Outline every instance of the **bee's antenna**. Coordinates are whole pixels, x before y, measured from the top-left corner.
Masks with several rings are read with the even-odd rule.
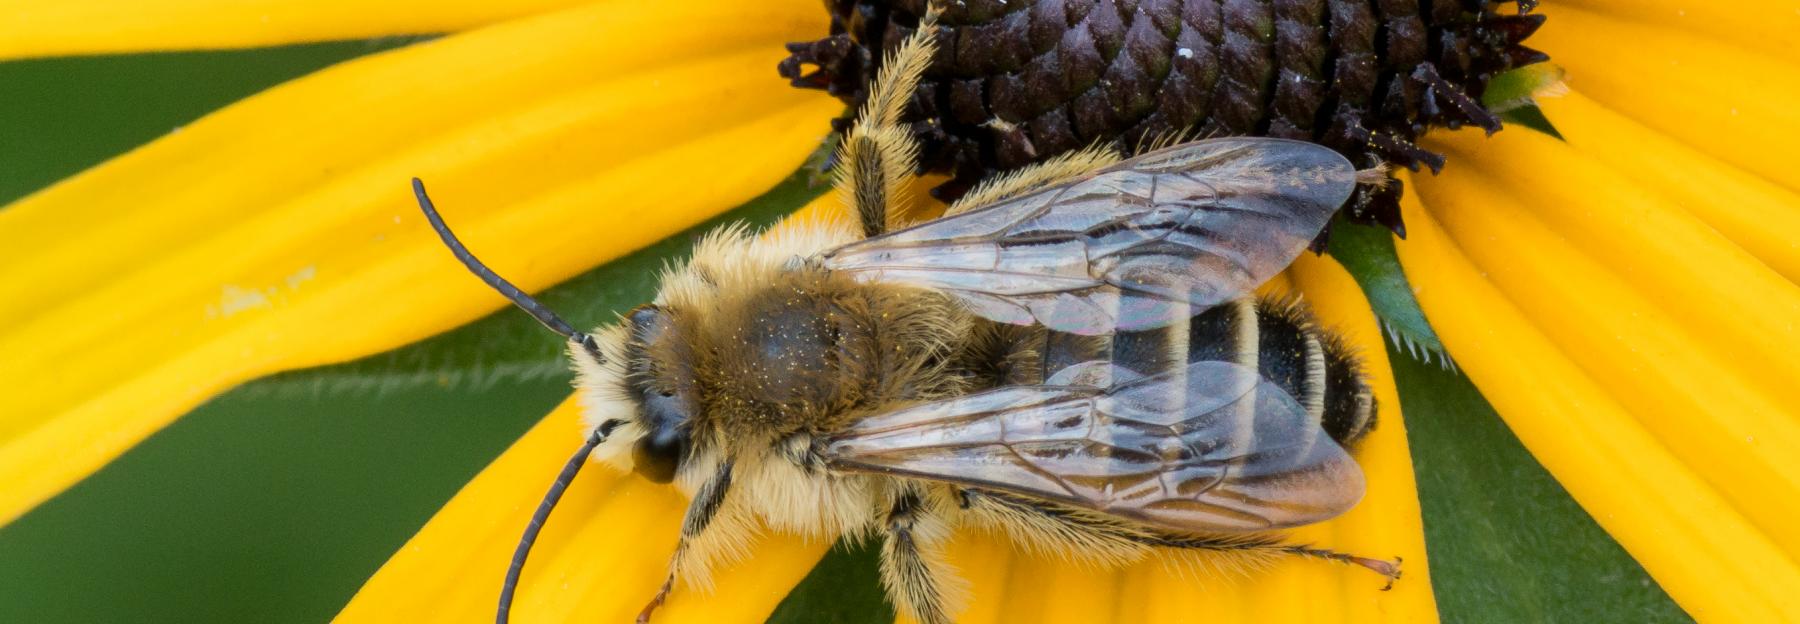
[[[496,624],[507,624],[516,588],[530,550],[549,515],[592,452],[623,420],[606,420],[595,429],[580,449],[567,462],[533,514],[516,548],[507,570],[499,598],[496,619]]]
[[[419,205],[435,231],[457,259],[485,283],[551,330],[580,345],[600,363],[605,360],[592,336],[576,330],[551,310],[491,270],[471,253],[451,231],[428,196],[422,181],[415,176],[412,180],[412,187]]]

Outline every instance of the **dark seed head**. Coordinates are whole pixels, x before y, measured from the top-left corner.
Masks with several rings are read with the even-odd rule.
[[[1110,141],[1128,150],[1173,136],[1259,135],[1310,140],[1338,149],[1361,167],[1385,163],[1416,169],[1440,169],[1444,159],[1413,144],[1427,128],[1472,125],[1497,132],[1500,119],[1478,103],[1491,77],[1545,56],[1520,44],[1542,24],[1542,16],[1524,14],[1535,2],[1519,1],[1519,15],[1502,15],[1482,0],[966,0],[946,3],[936,57],[910,103],[906,119],[922,148],[920,169],[953,176],[933,194],[953,200],[977,180],[1101,141]],[[860,105],[884,55],[914,30],[926,0],[826,0],[833,24],[829,37],[791,45],[779,71],[796,86],[823,89],[854,106]],[[1401,231],[1397,187],[1359,193],[1349,207],[1351,218]]]

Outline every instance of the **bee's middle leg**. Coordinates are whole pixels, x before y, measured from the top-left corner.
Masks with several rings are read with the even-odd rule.
[[[935,547],[935,541],[940,538],[923,524],[932,519],[926,517],[930,512],[923,497],[917,491],[907,490],[896,497],[881,529],[884,534],[880,565],[883,581],[891,598],[897,606],[909,612],[922,624],[945,624],[949,622],[946,587],[948,572]]]
[[[669,563],[667,576],[657,592],[641,611],[636,620],[637,624],[647,624],[654,610],[663,604],[673,588],[677,573],[690,553],[690,546],[717,516],[731,485],[733,462],[729,459],[722,462],[714,474],[699,488],[685,513],[680,537],[676,550]]]

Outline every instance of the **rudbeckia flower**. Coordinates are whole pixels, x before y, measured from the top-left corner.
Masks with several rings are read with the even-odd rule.
[[[1506,604],[1467,562],[1524,560],[1584,534],[1576,527],[1506,545],[1469,518],[1556,507],[1536,500],[1494,500],[1470,475],[1509,451],[1459,458],[1408,440],[1408,425],[1449,446],[1489,426],[1484,399],[1527,451],[1683,611],[1701,621],[1799,620],[1800,417],[1793,379],[1800,379],[1800,176],[1790,164],[1800,132],[1800,9],[1776,0],[1695,6],[1671,0],[1546,0],[1547,24],[1531,43],[1554,57],[1566,88],[1536,98],[1553,135],[1518,126],[1489,138],[1472,131],[1430,134],[1426,147],[1451,156],[1442,175],[1411,175],[1403,205],[1408,237],[1371,245],[1392,255],[1373,259],[1305,256],[1269,289],[1299,293],[1361,349],[1385,420],[1356,453],[1371,486],[1363,503],[1342,518],[1295,531],[1295,540],[1405,560],[1405,578],[1387,593],[1363,570],[1295,559],[1255,570],[1175,568],[1160,559],[1102,572],[1020,552],[990,535],[957,535],[950,554],[972,589],[960,621],[1425,621]],[[826,19],[815,2],[390,3],[376,9],[339,2],[249,4],[194,0],[145,4],[85,1],[0,7],[0,58],[231,48],[335,39],[444,34],[335,65],[258,93],[0,210],[0,376],[12,390],[0,394],[0,524],[19,519],[220,392],[265,375],[369,357],[453,329],[505,305],[447,256],[413,207],[404,180],[425,177],[469,246],[528,291],[544,289],[750,201],[799,170],[842,105],[772,78],[784,42],[817,37]],[[509,553],[543,489],[581,438],[577,406],[564,402],[477,475],[345,602],[340,621],[469,620],[489,618]],[[660,583],[685,501],[674,490],[596,466],[575,481],[537,544],[515,607],[518,622],[632,617]],[[768,531],[746,559],[715,573],[710,590],[680,587],[657,621],[763,621],[773,614],[800,617],[833,595],[789,590],[829,582],[846,556],[828,544]],[[651,276],[611,274],[640,287],[590,283],[578,293],[605,310],[633,305]],[[1593,558],[1547,565],[1538,584],[1583,584]],[[1410,361],[1427,334],[1455,371]],[[795,208],[808,193],[792,180],[772,205]],[[832,218],[829,195],[807,208],[809,218]],[[551,347],[499,363],[540,365]],[[1481,392],[1455,402],[1459,373]],[[1531,466],[1497,478],[1529,482]]]

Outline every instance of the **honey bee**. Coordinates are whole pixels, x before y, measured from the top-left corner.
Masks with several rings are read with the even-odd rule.
[[[951,527],[993,528],[1026,549],[1059,552],[1105,564],[1128,563],[1159,547],[1264,556],[1299,555],[1360,565],[1395,580],[1399,563],[1284,543],[1277,530],[1328,520],[1358,503],[1364,477],[1344,449],[1376,425],[1376,405],[1352,353],[1293,300],[1256,299],[1254,290],[1301,254],[1364,177],[1343,156],[1319,145],[1279,139],[1220,138],[1177,145],[1125,159],[1091,148],[991,182],[971,192],[938,219],[909,226],[892,210],[917,151],[895,120],[932,49],[934,23],[929,14],[877,78],[868,106],[839,149],[839,187],[859,223],[787,225],[760,237],[734,227],[703,239],[690,262],[665,274],[657,298],[593,333],[582,333],[483,265],[454,237],[415,178],[414,189],[427,218],[456,256],[479,277],[568,341],[590,432],[529,523],[504,581],[497,620],[504,623],[530,546],[567,484],[589,460],[612,463],[692,495],[665,583],[638,618],[645,622],[679,579],[704,582],[710,560],[739,546],[750,523],[822,537],[878,535],[882,581],[894,604],[922,622],[945,623],[956,609],[957,582],[941,551]]]

